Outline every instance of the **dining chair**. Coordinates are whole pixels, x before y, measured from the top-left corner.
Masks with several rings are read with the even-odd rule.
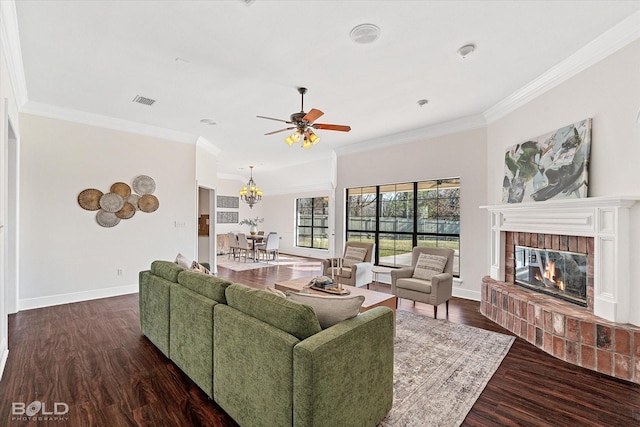
[[[258,254],[264,253],[265,260],[268,264],[269,256],[273,255],[274,258],[279,265],[279,242],[280,238],[278,234],[272,231],[266,238],[266,242],[263,243],[256,246]],[[260,259],[260,256],[257,257]]]
[[[236,253],[239,249],[237,237],[236,237],[235,233],[229,231],[228,236],[228,245],[229,247],[228,258],[230,258],[232,254],[235,261],[235,259]]]
[[[238,233],[238,250],[239,252],[238,261],[243,252],[245,261],[245,263],[247,259],[247,255],[249,251],[253,252],[253,244],[248,241],[245,234],[243,233]]]

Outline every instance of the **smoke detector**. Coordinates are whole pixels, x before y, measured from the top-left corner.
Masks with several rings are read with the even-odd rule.
[[[380,34],[380,28],[373,24],[361,24],[353,28],[350,33],[350,38],[355,42],[361,44],[367,44],[372,43],[378,39]]]
[[[473,44],[468,44],[459,48],[457,52],[459,56],[463,59],[464,59],[469,55],[473,53],[476,49],[476,46]]]

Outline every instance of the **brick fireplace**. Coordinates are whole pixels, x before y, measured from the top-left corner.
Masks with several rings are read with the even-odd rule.
[[[483,278],[481,294],[481,313],[520,337],[559,359],[625,380],[640,383],[640,328],[628,323],[630,290],[629,277],[629,210],[636,199],[616,198],[587,198],[512,205],[486,206],[491,215],[491,276]],[[584,253],[587,257],[587,308],[515,284],[516,261],[514,255],[516,246]]]

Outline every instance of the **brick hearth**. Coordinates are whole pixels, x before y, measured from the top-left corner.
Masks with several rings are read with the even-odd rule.
[[[640,384],[640,328],[632,325],[611,322],[594,315],[589,309],[509,283],[496,281],[488,276],[483,278],[482,286],[481,313],[498,324],[546,352],[562,360],[615,377]]]

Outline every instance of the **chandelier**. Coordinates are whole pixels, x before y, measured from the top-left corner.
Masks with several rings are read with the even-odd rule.
[[[251,175],[250,179],[247,184],[240,190],[240,199],[249,205],[250,208],[252,208],[254,204],[258,203],[262,199],[263,193],[257,186],[254,181],[252,175],[252,170],[254,166],[249,166],[251,170]]]

